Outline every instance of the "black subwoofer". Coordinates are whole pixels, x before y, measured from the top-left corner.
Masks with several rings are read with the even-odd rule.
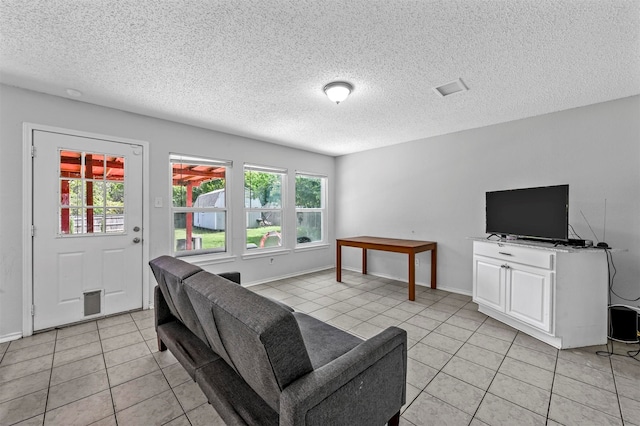
[[[623,306],[613,306],[609,308],[610,334],[609,338],[624,342],[638,342],[638,314],[635,310],[627,308]]]

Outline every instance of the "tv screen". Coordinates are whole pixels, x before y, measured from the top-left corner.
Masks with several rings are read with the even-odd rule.
[[[498,234],[554,240],[568,240],[568,217],[569,185],[564,185],[486,192],[486,232],[490,234]]]

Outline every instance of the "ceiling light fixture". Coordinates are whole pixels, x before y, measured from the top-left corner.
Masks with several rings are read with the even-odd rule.
[[[353,86],[347,82],[339,81],[335,81],[337,82],[332,82],[326,85],[323,90],[329,99],[337,104],[345,100],[350,94],[353,90]]]

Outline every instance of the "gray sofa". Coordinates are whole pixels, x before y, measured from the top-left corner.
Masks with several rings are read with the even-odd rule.
[[[227,425],[385,425],[398,425],[400,410],[406,399],[407,336],[404,330],[392,326],[368,340],[363,340],[312,317],[241,287],[239,273],[215,275],[174,257],[162,256],[151,261],[150,265],[158,283],[155,289],[155,318],[159,350],[169,349],[200,387]]]

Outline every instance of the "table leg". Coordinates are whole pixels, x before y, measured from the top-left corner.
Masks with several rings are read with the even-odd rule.
[[[362,251],[362,274],[367,274],[367,249],[363,248]]]
[[[408,279],[409,295],[409,301],[415,301],[415,253],[411,252],[408,257],[409,257],[409,275]]]
[[[436,283],[437,261],[437,246],[431,250],[431,287],[432,289],[436,289]]]
[[[341,282],[341,249],[342,247],[340,243],[336,243],[336,280],[337,282]]]

